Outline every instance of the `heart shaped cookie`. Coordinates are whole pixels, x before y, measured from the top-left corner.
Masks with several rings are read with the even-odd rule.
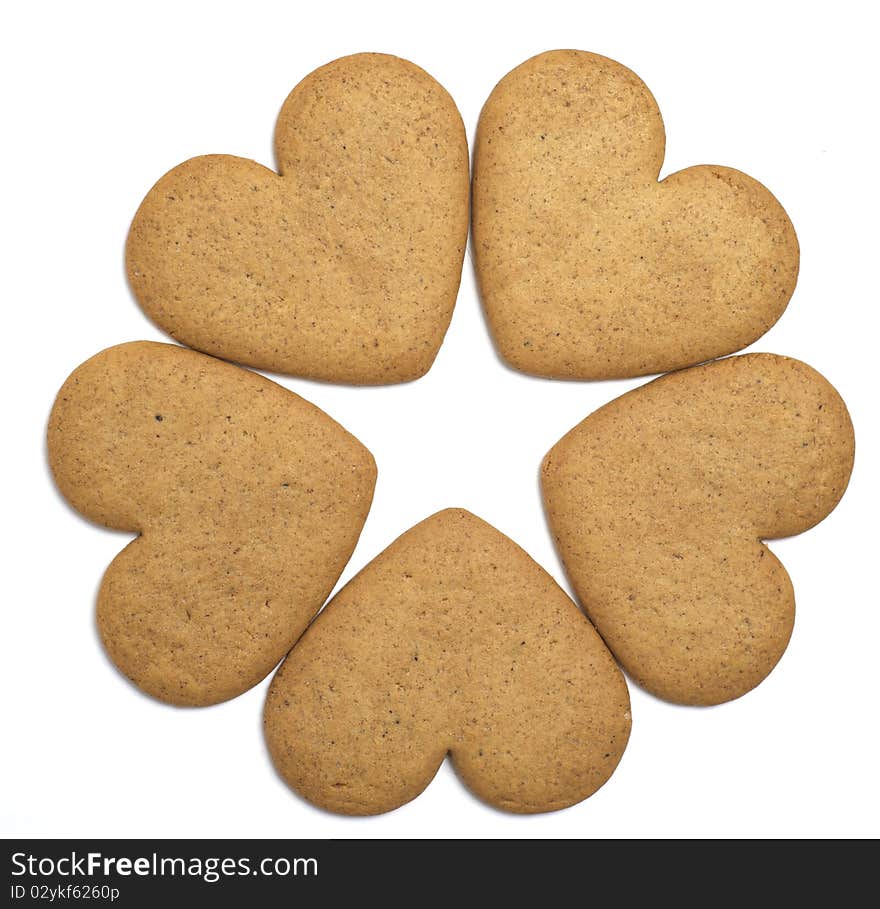
[[[325,600],[351,555],[370,506],[377,471],[371,454],[349,433],[310,403],[259,375],[177,346],[136,341],[103,351],[76,369],[59,392],[49,420],[48,447],[51,468],[61,492],[78,511],[99,524],[140,535],[113,560],[102,581],[97,604],[98,629],[110,658],[139,688],[158,699],[179,705],[207,705],[237,696],[264,678],[284,655]]]
[[[447,92],[425,72],[406,60],[379,54],[360,54],[339,59],[313,72],[294,88],[282,107],[274,134],[279,174],[252,161],[225,155],[210,155],[189,160],[162,177],[142,202],[130,229],[126,253],[128,277],[135,296],[147,315],[174,338],[198,350],[274,372],[354,384],[383,384],[413,380],[429,370],[448,328],[459,285],[468,226],[469,168],[466,137],[459,112]]]
[[[761,541],[802,533],[827,516],[844,494],[854,460],[854,436],[847,409],[835,389],[812,368],[796,360],[765,353],[735,357],[664,376],[607,404],[570,431],[545,457],[541,476],[547,515],[560,553],[578,597],[615,656],[636,681],[661,698],[684,704],[715,704],[733,699],[752,689],[772,670],[788,644],[794,618],[794,592],[784,567]]]
[[[264,727],[270,753],[281,776],[301,795],[320,806],[341,813],[361,815],[388,811],[416,797],[429,783],[448,753],[462,779],[476,794],[497,807],[516,812],[540,812],[566,807],[591,795],[610,777],[624,750],[631,726],[626,682],[594,629],[550,576],[509,539],[467,511],[452,509],[435,514],[398,538],[334,597],[289,655],[271,683],[265,708]]]
[[[554,378],[593,379],[644,375],[681,368],[741,349],[765,333],[783,313],[795,286],[800,258],[795,233],[782,207],[764,186],[738,171],[718,166],[691,167],[657,182],[664,155],[665,136],[661,116],[652,95],[636,75],[613,60],[570,49],[545,53],[518,66],[497,85],[482,110],[476,141],[473,188],[473,242],[480,291],[498,351],[511,366],[526,372]]]

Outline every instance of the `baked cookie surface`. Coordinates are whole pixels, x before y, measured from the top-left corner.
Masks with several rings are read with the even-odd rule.
[[[466,511],[452,509],[435,514],[403,534],[354,578],[331,601],[292,650],[271,683],[264,712],[264,726],[270,754],[282,778],[301,795],[321,807],[346,814],[363,815],[389,811],[416,797],[428,784],[449,752],[461,779],[480,797],[498,808],[518,812],[540,812],[566,807],[591,795],[610,777],[624,750],[630,730],[629,699],[625,680],[593,627],[551,577],[507,537]]]
[[[375,462],[365,447],[318,408],[260,375],[174,345],[135,341],[105,350],[78,367],[61,388],[49,419],[48,438],[49,463],[60,491],[77,511],[98,524],[141,534],[114,559],[103,577],[97,604],[98,629],[110,658],[139,688],[158,699],[180,705],[207,705],[232,698],[258,683],[278,663],[326,599],[351,554],[370,506],[376,475]]]
[[[686,704],[714,704],[740,697],[765,678],[785,651],[794,621],[794,593],[785,568],[761,540],[790,536],[808,530],[831,512],[845,491],[853,464],[855,442],[848,412],[838,393],[819,373],[800,361],[768,354],[749,354],[663,376],[605,405],[569,432],[547,454],[541,471],[544,500],[552,534],[578,597],[616,658],[635,681],[663,699]]]
[[[310,74],[294,88],[282,107],[274,134],[279,174],[255,162],[227,155],[209,155],[189,160],[163,176],[144,199],[131,225],[126,252],[128,279],[140,306],[157,325],[181,342],[209,354],[280,373],[351,384],[386,384],[416,379],[430,368],[449,324],[459,285],[468,227],[469,167],[466,136],[459,112],[450,96],[432,77],[410,62],[382,54],[358,54],[331,62]]]
[[[511,366],[526,372],[554,378],[597,379],[644,375],[678,369],[742,349],[766,332],[783,313],[796,284],[799,256],[796,234],[783,208],[763,185],[742,173],[724,166],[692,166],[657,182],[666,147],[663,123],[653,95],[633,72],[612,60],[590,53],[565,49],[541,54],[517,67],[497,84],[481,112],[475,148],[473,190],[473,247],[481,295],[499,353]]]

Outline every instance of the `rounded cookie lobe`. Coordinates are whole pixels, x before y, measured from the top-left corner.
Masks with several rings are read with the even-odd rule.
[[[433,78],[411,62],[383,54],[357,54],[324,65],[300,82],[285,101],[276,125],[275,143],[280,175],[252,161],[225,155],[208,155],[185,162],[162,177],[142,202],[130,228],[126,253],[129,282],[140,305],[153,321],[182,343],[211,354],[277,372],[351,384],[382,384],[415,380],[430,368],[448,327],[459,285],[468,226],[469,166],[464,126],[453,100]]]
[[[473,191],[473,242],[480,291],[498,350],[510,365],[525,372],[556,378],[593,379],[635,376],[678,369],[742,349],[766,332],[784,311],[798,278],[799,249],[793,227],[779,203],[763,185],[730,167],[693,166],[658,181],[666,137],[655,100],[636,74],[610,59],[571,49],[540,54],[517,67],[496,86],[481,112],[475,149]]]
[[[812,368],[794,359],[753,353],[667,375],[618,398],[586,418],[548,452],[541,470],[547,517],[568,574],[585,609],[623,668],[652,693],[671,701],[688,704],[714,704],[737,698],[757,685],[772,670],[787,646],[794,619],[794,594],[786,570],[761,541],[804,532],[834,509],[847,485],[854,457],[854,433],[845,405],[833,387]]]
[[[106,349],[76,369],[61,388],[48,421],[49,464],[61,492],[80,513],[102,525],[141,534],[108,567],[99,590],[97,612],[99,633],[111,659],[140,689],[161,700],[180,705],[207,705],[237,696],[264,678],[281,659],[327,597],[352,552],[370,506],[376,475],[375,462],[366,448],[318,408],[260,375],[173,345],[137,342]]]
[[[596,632],[563,591],[525,552],[489,525],[464,510],[452,509],[436,514],[403,534],[336,595],[287,657],[269,687],[263,723],[270,754],[282,778],[301,795],[321,807],[346,814],[367,815],[393,810],[418,795],[429,783],[448,752],[462,780],[479,796],[496,807],[515,812],[542,812],[566,807],[591,795],[610,777],[624,750],[631,726],[626,682]]]

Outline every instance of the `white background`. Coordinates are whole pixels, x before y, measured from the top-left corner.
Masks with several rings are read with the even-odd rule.
[[[2,113],[3,388],[2,657],[3,738],[0,833],[10,836],[542,837],[873,836],[880,834],[878,699],[880,624],[877,588],[878,431],[876,394],[878,213],[876,24],[869,3],[759,4],[478,3],[152,3],[19,3],[0,26]],[[632,688],[633,730],[628,749],[613,779],[591,799],[561,813],[524,817],[496,812],[468,794],[447,764],[420,798],[391,814],[371,819],[336,817],[311,807],[289,791],[270,768],[259,727],[266,682],[231,703],[199,711],[170,708],[141,695],[107,663],[93,627],[94,596],[104,568],[129,538],[86,524],[57,495],[47,471],[43,436],[54,394],[72,368],[101,349],[126,340],[164,338],[139,311],[125,283],[122,254],[128,223],[145,192],[166,169],[195,154],[225,151],[271,164],[274,117],[290,88],[315,67],[344,54],[371,49],[405,56],[430,71],[456,98],[471,139],[482,103],[498,79],[535,52],[572,46],[611,56],[639,72],[659,101],[669,135],[664,175],[694,163],[728,163],[764,181],[785,205],[800,235],[802,262],[799,286],[781,322],[751,348],[800,357],[827,375],[849,404],[856,428],[858,456],[848,495],[824,524],[800,537],[771,544],[794,579],[799,617],[789,650],[767,681],[739,701],[713,709],[674,708]],[[446,506],[465,506],[509,534],[564,584],[542,513],[537,480],[538,461],[560,435],[598,406],[641,382],[563,383],[528,378],[504,367],[495,355],[480,311],[469,257],[448,339],[428,377],[406,386],[362,390],[281,379],[338,419],[375,453],[380,472],[374,506],[343,583],[410,525]]]

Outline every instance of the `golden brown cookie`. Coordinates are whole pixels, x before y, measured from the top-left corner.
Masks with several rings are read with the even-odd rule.
[[[684,704],[714,704],[737,698],[762,681],[778,661],[788,643],[794,619],[794,592],[784,567],[761,541],[802,533],[830,514],[845,490],[853,463],[854,437],[847,409],[835,389],[812,368],[796,360],[765,353],[735,357],[665,376],[620,397],[592,414],[560,440],[543,460],[542,481],[547,514],[561,557],[582,604],[616,657],[636,681],[661,698]]]
[[[498,83],[482,110],[476,141],[473,190],[473,244],[481,294],[499,352],[510,365],[525,372],[556,378],[594,379],[644,375],[681,368],[741,349],[765,333],[782,314],[796,285],[799,257],[796,235],[786,213],[766,188],[743,173],[721,166],[694,166],[657,181],[664,156],[665,136],[660,112],[649,90],[632,71],[606,58],[572,49],[542,53],[519,66]]]
[[[543,812],[569,806],[591,795],[610,777],[624,750],[631,726],[626,681],[592,626],[555,582],[526,553],[498,531],[466,511],[453,508],[434,515],[403,534],[338,593],[291,652],[273,680],[265,706],[264,726],[270,753],[281,776],[303,797],[329,810],[360,816],[388,811],[416,797],[429,783],[448,753],[463,781],[480,797],[499,808],[517,812]]]
[[[48,456],[58,487],[74,508],[98,524],[140,534],[109,565],[98,595],[97,618],[100,635],[113,663],[141,689],[162,701],[183,705],[207,705],[235,697],[264,678],[288,650],[327,597],[352,552],[370,506],[377,471],[372,456],[363,445],[315,406],[267,379],[243,369],[173,345],[137,342],[106,349],[76,369],[61,388],[48,423]]]
[[[127,244],[127,269],[133,293],[148,316],[175,339],[204,352],[275,372],[355,384],[384,384],[414,380],[429,370],[449,324],[459,285],[468,226],[469,168],[466,137],[459,112],[450,96],[433,78],[409,61],[381,54],[360,54],[339,59],[314,71],[295,87],[282,107],[274,134],[279,174],[253,161],[222,154],[193,158],[164,175],[145,198],[132,223]]]

